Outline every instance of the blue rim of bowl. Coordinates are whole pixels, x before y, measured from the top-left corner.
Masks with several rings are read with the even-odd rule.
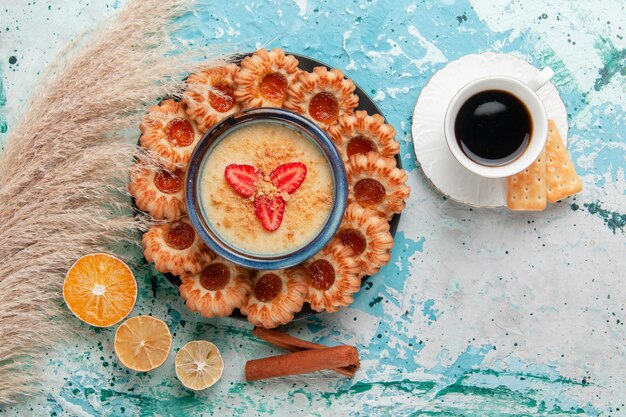
[[[272,270],[286,268],[300,264],[320,251],[333,237],[340,225],[347,205],[347,178],[344,163],[335,146],[327,134],[313,122],[291,111],[277,108],[254,108],[236,114],[224,119],[206,133],[200,140],[191,155],[185,182],[185,199],[189,219],[197,233],[210,249],[223,258],[247,268],[261,270]],[[334,181],[334,204],[323,228],[310,242],[295,251],[271,256],[258,256],[242,251],[224,241],[213,231],[203,213],[199,196],[200,177],[207,157],[213,147],[234,130],[244,125],[265,122],[279,122],[298,131],[316,142],[328,161]]]

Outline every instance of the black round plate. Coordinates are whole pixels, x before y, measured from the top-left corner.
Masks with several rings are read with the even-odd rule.
[[[365,110],[370,115],[382,113],[378,107],[368,95],[357,84],[355,93],[359,98],[359,104],[356,110]],[[299,68],[306,71],[312,71],[315,66],[322,66],[330,69],[333,68],[322,62],[312,58],[296,54],[291,54],[299,60]],[[319,313],[311,309],[306,302],[301,311],[294,315],[294,320],[305,318]],[[389,222],[391,235],[395,236],[398,226],[400,218],[400,214],[395,214]],[[177,287],[181,285],[179,277],[169,273],[163,274],[168,281]],[[230,317],[243,320],[247,318],[236,308]],[[239,63],[242,59],[251,54],[242,54],[235,59],[234,63]],[[396,155],[397,167],[402,168],[402,164],[399,155]],[[364,276],[361,285],[363,285],[371,276]]]

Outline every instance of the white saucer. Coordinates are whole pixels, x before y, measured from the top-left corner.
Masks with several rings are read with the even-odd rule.
[[[452,155],[447,146],[444,134],[444,117],[450,101],[460,89],[474,79],[491,75],[508,75],[526,82],[541,71],[527,62],[508,54],[484,53],[465,56],[448,64],[434,75],[422,90],[415,107],[412,122],[412,136],[416,156],[424,173],[441,193],[453,199],[466,204],[479,207],[498,207],[505,206],[507,202],[507,178],[490,179],[481,177],[465,169]],[[549,118],[555,120],[566,146],[568,128],[566,108],[555,86],[550,81],[537,92],[544,104]]]

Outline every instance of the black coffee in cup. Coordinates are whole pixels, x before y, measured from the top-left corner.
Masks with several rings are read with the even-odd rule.
[[[461,107],[456,117],[454,127],[456,136],[459,146],[468,158],[479,164],[489,166],[498,166],[507,164],[518,158],[526,149],[529,145],[533,127],[529,111],[521,101],[511,93],[500,90],[486,90],[471,96]]]

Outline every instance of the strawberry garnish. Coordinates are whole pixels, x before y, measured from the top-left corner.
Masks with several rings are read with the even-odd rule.
[[[260,173],[254,166],[248,165],[230,164],[225,169],[225,177],[228,182],[237,193],[244,197],[252,197],[254,194],[254,183],[260,175]]]
[[[293,194],[301,185],[307,176],[307,168],[302,162],[294,162],[281,165],[271,172],[269,179],[273,185],[282,195],[273,190],[269,190],[270,194],[276,193],[276,195],[267,195],[267,191],[261,191],[263,187],[259,188],[259,184],[255,185],[256,181],[263,181],[264,173],[250,165],[230,164],[225,169],[225,176],[227,181],[238,194],[247,198],[254,196],[254,203],[255,213],[264,228],[269,231],[276,231],[282,223],[285,207],[284,193]]]
[[[271,197],[264,195],[256,195],[254,201],[255,213],[261,222],[262,225],[266,230],[271,231],[277,230],[282,222],[285,207],[285,202],[282,197],[278,195]]]
[[[306,177],[307,173],[306,165],[300,162],[294,162],[285,164],[279,166],[270,173],[271,182],[281,191],[291,194],[297,190],[301,185]]]

